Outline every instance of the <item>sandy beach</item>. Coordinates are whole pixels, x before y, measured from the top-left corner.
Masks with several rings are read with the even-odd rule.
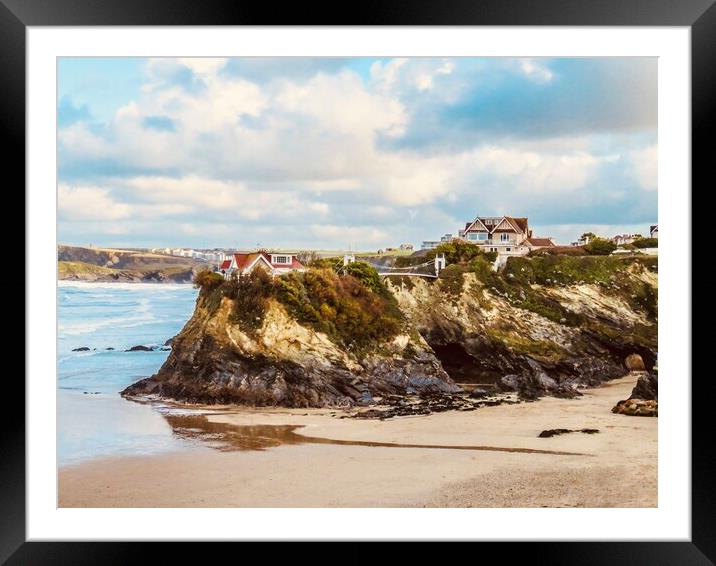
[[[631,417],[610,413],[617,400],[628,398],[637,378],[631,374],[573,399],[544,398],[536,402],[482,408],[471,412],[455,411],[381,421],[340,418],[342,412],[329,410],[244,409],[207,416],[206,428],[218,441],[217,448],[200,441],[194,450],[160,455],[104,458],[59,468],[59,507],[657,507],[657,418]],[[247,431],[261,435],[264,430],[271,431],[257,444],[262,450],[236,449],[220,442],[223,430]],[[555,429],[599,429],[594,435],[577,432],[546,438],[537,437],[542,430]],[[397,446],[374,446],[369,443],[393,444]],[[234,448],[248,448],[239,442]]]

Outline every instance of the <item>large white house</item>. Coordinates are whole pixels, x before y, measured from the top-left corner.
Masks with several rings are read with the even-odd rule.
[[[528,218],[503,216],[499,217],[481,217],[477,216],[473,221],[466,223],[465,228],[459,231],[460,238],[478,245],[487,252],[497,252],[499,256],[522,255],[528,254],[529,250],[555,246],[550,237],[534,237],[528,225]]]

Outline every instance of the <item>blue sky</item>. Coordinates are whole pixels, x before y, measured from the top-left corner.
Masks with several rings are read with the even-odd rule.
[[[625,232],[647,233],[649,224],[657,222],[657,63],[655,58],[518,59],[514,58],[285,58],[71,58],[58,62],[59,240],[64,243],[127,246],[245,247],[249,246],[371,249],[438,238],[479,215],[528,216],[534,232],[567,243],[586,230],[609,236]]]

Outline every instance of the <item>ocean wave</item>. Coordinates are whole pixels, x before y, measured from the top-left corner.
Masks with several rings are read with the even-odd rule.
[[[150,299],[145,298],[141,298],[133,309],[131,315],[118,317],[110,317],[91,320],[64,321],[60,319],[58,322],[58,330],[61,335],[70,336],[76,336],[96,332],[101,329],[109,327],[120,328],[130,328],[140,326],[155,321],[152,311]]]
[[[97,282],[81,281],[57,280],[58,287],[69,288],[75,288],[88,290],[105,288],[115,290],[119,289],[137,291],[156,290],[160,291],[173,290],[183,290],[194,289],[193,285],[189,283],[149,283],[139,282],[135,283],[123,282]]]

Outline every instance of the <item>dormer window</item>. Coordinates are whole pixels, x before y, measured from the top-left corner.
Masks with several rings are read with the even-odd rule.
[[[291,258],[293,256],[287,255],[272,255],[271,260],[273,264],[281,264],[288,265],[292,263]]]

